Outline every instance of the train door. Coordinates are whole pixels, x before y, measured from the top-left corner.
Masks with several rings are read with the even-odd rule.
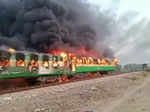
[[[41,65],[39,69],[39,73],[42,74],[49,74],[50,72],[50,67],[49,60],[49,56],[47,55],[43,55],[41,61],[42,59]]]
[[[52,67],[56,69],[58,68],[58,56],[53,56],[52,59]]]
[[[64,68],[61,61],[62,61],[60,57],[58,56],[52,56],[52,70],[53,74],[59,74],[59,75],[63,73],[64,72]]]
[[[61,75],[64,71],[65,61],[64,63],[63,57],[59,56],[57,57],[58,59],[57,58],[58,66],[59,67],[57,67],[59,71],[59,72]]]
[[[48,58],[49,56],[49,65],[50,73],[53,73],[53,56],[49,55]]]
[[[0,53],[0,74],[6,72],[8,73],[9,62],[11,54],[9,52],[1,50]]]
[[[21,67],[25,67],[25,55],[22,53],[16,53],[16,67],[23,68]]]
[[[15,74],[22,73],[26,72],[25,63],[25,57],[24,53],[12,53],[10,58],[9,65],[9,69],[8,70],[10,74]]]
[[[42,67],[46,69],[47,71],[49,68],[49,57],[47,55],[43,55],[42,63]]]
[[[38,59],[38,55],[34,54],[30,54],[30,60],[28,64],[28,71],[31,73],[38,73],[39,69]]]
[[[14,67],[12,71],[16,73],[22,73],[26,72],[25,65],[25,57],[24,53],[16,53],[16,65],[15,69]]]
[[[76,72],[77,62],[77,58],[76,57],[72,57],[71,62],[71,68],[72,72]]]

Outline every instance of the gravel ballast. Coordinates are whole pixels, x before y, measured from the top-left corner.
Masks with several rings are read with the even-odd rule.
[[[113,76],[95,79],[71,83],[55,86],[48,87],[26,91],[21,92],[2,95],[0,97],[0,112],[99,112],[103,112],[107,108],[114,102],[119,99],[120,99],[129,91],[139,86],[149,77],[148,73],[138,72],[134,73],[128,73],[116,76]]]

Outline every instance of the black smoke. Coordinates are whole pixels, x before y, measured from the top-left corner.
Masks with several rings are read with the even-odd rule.
[[[99,51],[103,55],[111,55],[114,53],[106,53],[111,50],[108,50],[101,52],[101,48],[97,50],[97,43],[102,44],[104,49],[103,43],[105,39],[110,33],[110,27],[109,25],[110,21],[107,16],[98,11],[97,15],[95,15],[91,7],[87,2],[80,0],[0,0],[0,46],[4,45],[5,46],[12,47],[18,50],[35,50],[39,52],[44,52],[49,50],[58,48],[65,49],[77,49],[83,45],[87,50],[94,49]],[[104,46],[107,48],[107,45]]]

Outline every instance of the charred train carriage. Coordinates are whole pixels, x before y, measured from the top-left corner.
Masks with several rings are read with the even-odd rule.
[[[38,77],[45,76],[59,76],[64,75],[68,76],[69,75],[73,75],[86,72],[99,72],[114,71],[115,69],[115,65],[117,64],[117,60],[115,59],[108,61],[109,60],[98,58],[100,59],[95,59],[91,57],[81,57],[69,56],[69,55],[65,53],[61,53],[60,55],[44,54],[40,53],[26,52],[15,51],[12,49],[8,50],[10,51],[2,50],[0,50],[0,79],[20,78]]]

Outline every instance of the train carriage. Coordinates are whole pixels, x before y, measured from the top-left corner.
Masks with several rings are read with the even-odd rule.
[[[66,75],[72,75],[80,73],[89,72],[97,72],[110,71],[114,71],[115,69],[116,61],[112,61],[112,63],[107,63],[105,59],[94,59],[91,57],[78,57],[78,58],[74,56],[72,57],[67,56],[65,53],[61,55],[56,55],[40,53],[28,52],[18,51],[12,52],[4,50],[0,50],[0,79],[19,78],[37,77],[46,76],[60,76],[65,74]]]

